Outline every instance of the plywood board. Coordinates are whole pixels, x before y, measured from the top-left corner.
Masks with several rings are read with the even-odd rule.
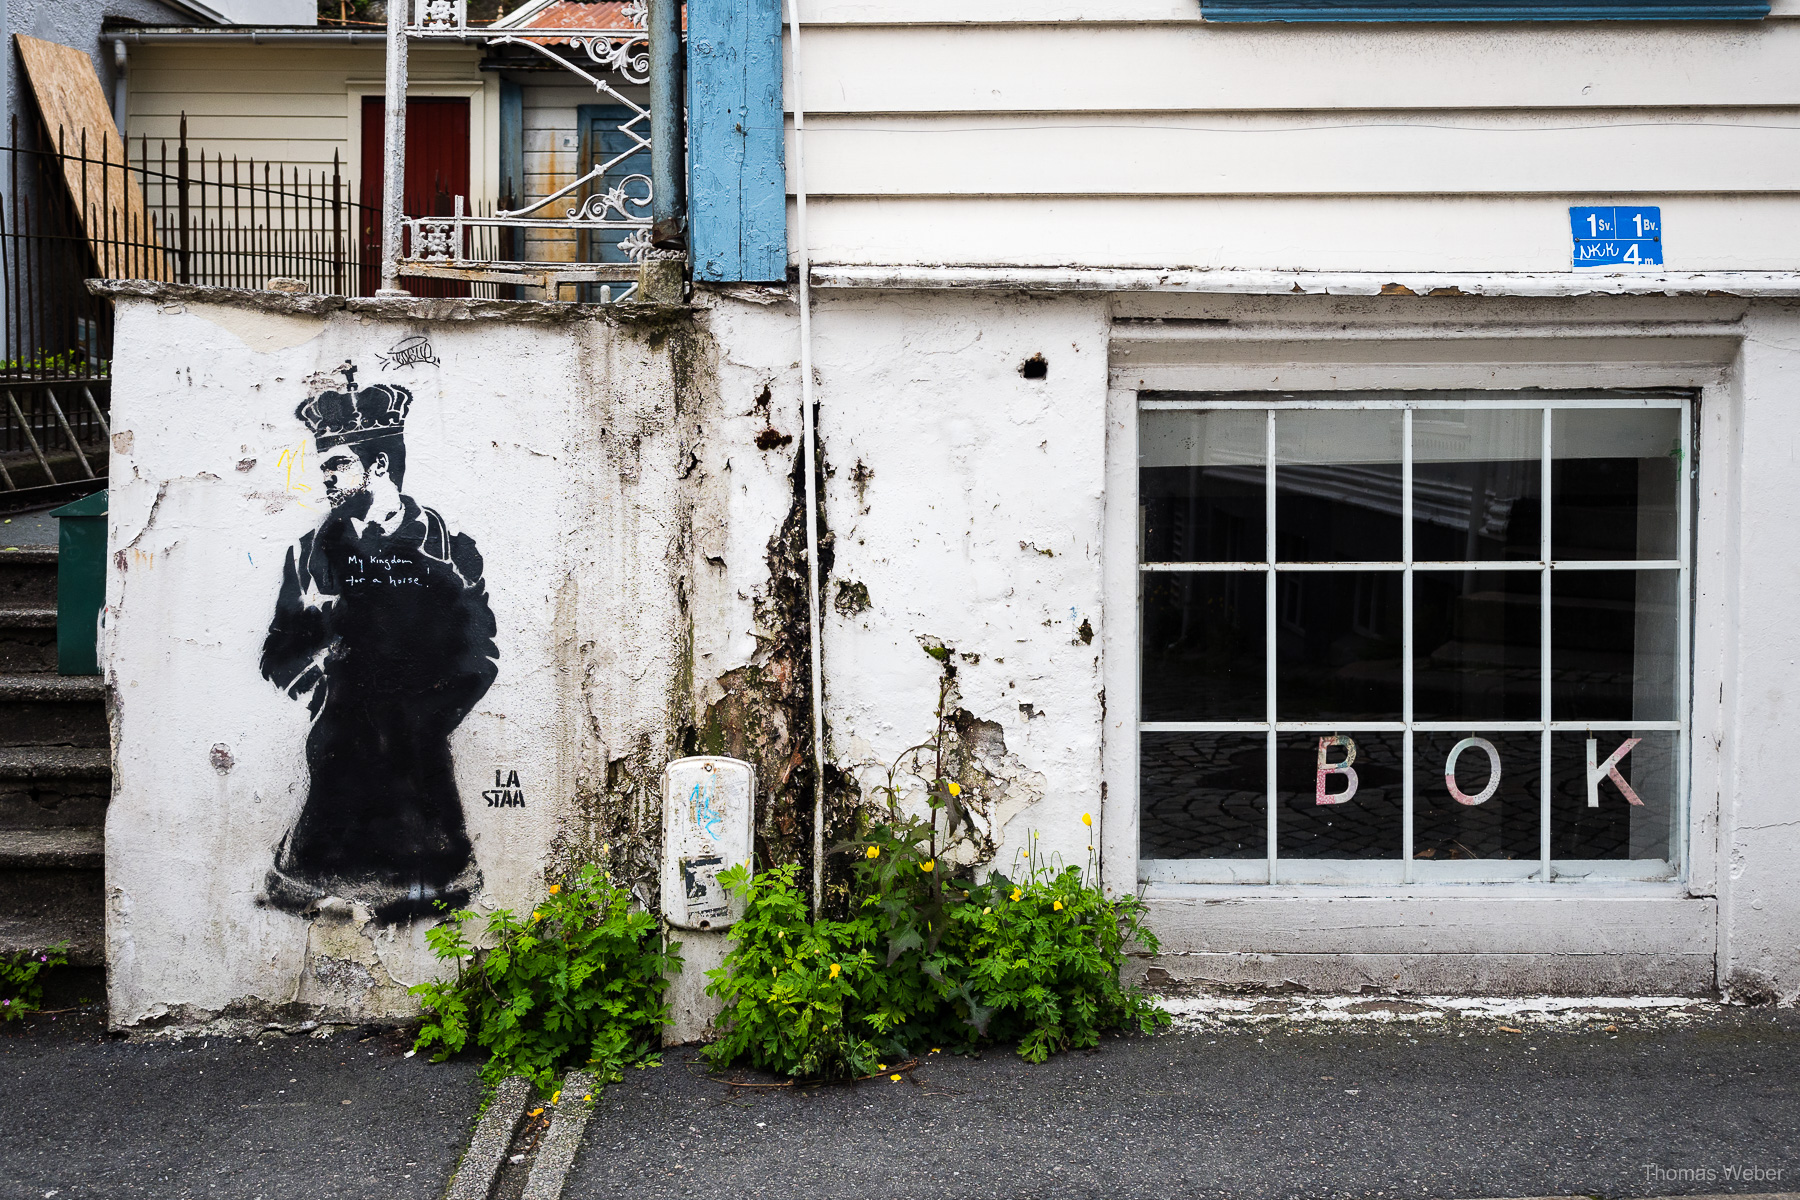
[[[124,164],[127,155],[89,56],[78,49],[21,35],[14,35],[53,147],[61,137],[64,178],[90,244],[97,270],[103,277],[168,279],[168,264],[148,220],[141,189]],[[83,134],[87,161],[82,162]]]

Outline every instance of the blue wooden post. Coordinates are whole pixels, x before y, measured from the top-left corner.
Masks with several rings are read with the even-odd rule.
[[[500,84],[499,176],[500,196],[504,206],[516,207],[523,203],[525,193],[523,164],[523,90],[521,85],[503,79]]]
[[[785,280],[787,268],[781,21],[781,0],[688,0],[689,220],[694,279],[718,282]]]

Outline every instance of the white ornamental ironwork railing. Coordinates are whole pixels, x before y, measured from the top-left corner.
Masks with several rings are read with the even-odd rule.
[[[629,159],[648,155],[652,147],[651,111],[613,84],[640,86],[649,83],[651,61],[646,0],[629,0],[622,8],[627,28],[585,28],[470,26],[467,21],[465,0],[413,0],[413,19],[404,32],[410,41],[478,41],[493,49],[521,46],[587,82],[597,93],[625,110],[626,117],[615,127],[623,146],[565,186],[516,209],[496,209],[490,217],[468,213],[464,197],[456,196],[453,216],[397,216],[410,250],[398,262],[402,275],[471,281],[527,283],[546,288],[555,299],[558,284],[635,282],[639,264],[651,258],[683,258],[682,252],[655,249],[651,241],[653,185],[650,175],[636,172],[617,179],[608,177]],[[556,262],[470,257],[469,246],[507,244],[499,238],[469,236],[487,230],[542,230],[591,235],[622,232],[614,244],[627,262]],[[625,299],[634,288],[602,290],[602,299]],[[522,236],[510,240],[516,256]],[[567,53],[558,53],[551,45],[567,46]],[[398,97],[389,95],[390,112]]]

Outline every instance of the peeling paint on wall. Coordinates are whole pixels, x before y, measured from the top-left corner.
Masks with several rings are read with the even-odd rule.
[[[599,859],[628,884],[652,878],[658,849],[655,779],[692,712],[692,666],[682,648],[691,569],[691,494],[678,465],[695,443],[695,337],[687,314],[514,306],[489,314],[479,303],[424,301],[358,313],[300,296],[300,311],[317,306],[318,336],[245,345],[235,305],[259,312],[268,299],[192,292],[177,306],[120,300],[116,363],[137,385],[114,396],[114,568],[109,574],[108,665],[117,756],[116,797],[107,814],[109,991],[117,1024],[237,1019],[277,1022],[402,1020],[418,1010],[405,989],[441,969],[423,942],[429,918],[382,923],[370,905],[328,895],[294,912],[254,904],[271,851],[309,800],[308,711],[259,678],[257,659],[281,582],[284,549],[319,524],[324,508],[316,455],[295,456],[294,388],[318,370],[386,351],[428,329],[435,366],[415,355],[388,368],[414,397],[406,417],[407,489],[443,506],[481,547],[500,660],[507,667],[449,735],[449,761],[483,880],[476,907],[527,907],[552,878]],[[509,804],[480,802],[501,778]]]
[[[687,744],[687,753],[725,755],[750,761],[757,774],[756,852],[759,864],[801,863],[803,876],[810,873],[815,769],[811,752],[812,700],[809,694],[810,658],[803,458],[796,453],[788,476],[793,500],[779,529],[769,540],[764,558],[768,576],[753,598],[755,653],[748,663],[720,674],[708,689],[709,698]],[[828,757],[825,768],[827,846],[849,833],[860,797],[850,780]],[[818,516],[821,595],[832,577],[835,541],[821,505]],[[842,888],[842,872],[829,872],[828,891]]]

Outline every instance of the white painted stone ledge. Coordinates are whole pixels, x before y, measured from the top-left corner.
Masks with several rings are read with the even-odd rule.
[[[1800,299],[1800,272],[1744,272],[1609,274],[1580,272],[1402,273],[996,266],[893,266],[823,265],[812,268],[813,286],[832,289],[995,290],[1054,292],[1157,292],[1254,295],[1315,295],[1429,297],[1570,297],[1596,295],[1647,296],[1713,296]]]

